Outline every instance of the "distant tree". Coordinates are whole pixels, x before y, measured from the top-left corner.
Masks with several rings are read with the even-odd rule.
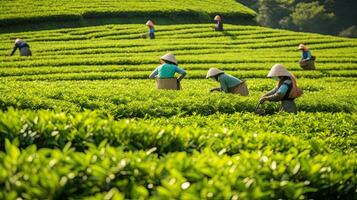
[[[328,34],[340,35],[352,37],[355,33],[353,26],[357,26],[357,0],[236,0],[258,12],[257,20],[259,24],[270,27],[313,32]]]
[[[280,27],[279,21],[290,14],[290,7],[291,3],[295,0],[259,0],[259,11],[258,9],[259,14],[257,18],[257,21],[262,25],[276,28]]]
[[[259,7],[259,0],[239,0],[239,2],[245,5],[246,6],[247,6],[252,9],[256,11],[258,11]]]
[[[333,24],[335,19],[335,15],[333,13],[329,12],[325,9],[324,5],[320,5],[320,3],[316,1],[315,2],[305,3],[298,3],[295,8],[293,12],[293,13],[290,14],[292,23],[298,27],[300,28],[298,29],[302,31],[319,32],[328,32],[328,27],[332,25]]]
[[[348,37],[357,38],[357,26],[354,25],[344,30],[339,33],[339,36],[346,37]]]
[[[279,21],[279,23],[280,27],[284,29],[297,30],[299,30],[299,27],[296,26],[292,21],[292,20],[291,16],[287,16],[283,18]]]
[[[335,32],[338,33],[342,31],[340,30],[345,30],[350,27],[354,25],[357,26],[357,0],[335,0],[330,4],[325,4],[327,9],[333,10],[336,16],[336,20],[334,25],[335,29]]]

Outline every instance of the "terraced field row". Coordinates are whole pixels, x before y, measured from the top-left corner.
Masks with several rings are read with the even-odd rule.
[[[11,57],[1,57],[0,75],[15,80],[71,80],[133,78],[139,79],[146,78],[150,71],[158,65],[158,57],[167,52],[175,53],[182,67],[188,70],[188,78],[203,78],[206,70],[211,67],[218,67],[242,78],[265,77],[266,71],[275,63],[283,63],[299,77],[317,78],[322,77],[355,77],[357,66],[357,41],[353,39],[348,39],[312,34],[307,34],[250,26],[244,26],[226,25],[226,31],[222,33],[212,31],[209,24],[197,25],[157,26],[157,40],[146,40],[139,38],[139,34],[146,31],[145,27],[138,25],[111,25],[95,27],[31,32],[18,34],[29,42],[33,50],[34,56],[29,58]],[[297,45],[302,42],[307,43],[317,58],[317,71],[312,72],[302,71],[297,63],[301,54],[295,50]],[[8,41],[0,51],[1,54],[6,54],[11,47],[10,34],[1,34],[0,39],[4,42]]]
[[[151,80],[140,80],[124,79],[116,80],[114,76],[112,80],[83,81],[77,80],[76,82],[72,76],[70,81],[64,81],[63,78],[56,81],[13,81],[5,80],[1,82],[0,87],[2,94],[0,98],[0,103],[1,109],[6,109],[9,107],[13,107],[21,109],[50,109],[62,111],[76,112],[86,110],[84,109],[96,110],[113,115],[117,118],[134,117],[149,117],[181,115],[191,115],[195,113],[205,115],[216,113],[253,112],[256,104],[260,96],[271,89],[274,85],[273,80],[259,79],[248,79],[247,83],[250,90],[250,97],[244,97],[220,93],[209,94],[208,90],[217,84],[209,80],[187,80],[182,83],[183,91],[157,91],[155,88],[155,81]],[[351,88],[356,88],[356,83],[354,78],[322,78],[318,79],[300,79],[300,85],[306,93],[296,102],[300,111],[313,112],[356,112],[356,93],[351,92]],[[278,109],[276,104],[272,104],[266,108],[268,112],[272,113]],[[58,74],[58,77],[66,75]]]
[[[262,79],[273,64],[282,63],[299,78],[299,84],[306,92],[298,103],[300,110],[308,112],[355,112],[356,95],[350,92],[356,85],[354,78],[357,74],[357,40],[310,34],[297,33],[252,26],[244,26],[226,25],[226,32],[220,33],[214,32],[208,24],[196,25],[159,26],[156,40],[145,40],[137,37],[142,30],[141,25],[115,25],[23,33],[30,42],[34,56],[27,58],[14,56],[1,58],[0,76],[4,84],[1,86],[4,92],[1,98],[1,107],[6,110],[9,106],[25,109],[55,109],[69,111],[80,111],[86,109],[99,109],[118,118],[129,117],[186,115],[197,113],[208,115],[216,112],[231,113],[238,111],[253,111],[257,99],[275,85],[272,81]],[[184,90],[176,93],[164,92],[156,92],[153,80],[144,80],[158,64],[158,57],[168,51],[176,53],[180,66],[188,71],[187,78],[196,80],[183,80],[182,85]],[[218,67],[235,76],[246,79],[251,93],[250,98],[244,98],[218,94],[207,96],[207,90],[216,84],[203,79],[209,67]],[[317,57],[317,71],[304,71],[297,65],[300,55],[295,46],[306,38],[312,41],[309,45]],[[101,38],[85,39],[93,33],[105,35],[131,37],[136,39],[117,39],[110,40]],[[289,46],[280,48],[256,49],[252,47],[262,45],[275,45],[279,39]],[[48,35],[59,39],[63,35],[70,36],[71,42],[58,40],[50,41],[39,41]],[[196,34],[215,35],[213,38],[197,38]],[[326,48],[326,45],[338,46],[347,43],[350,47]],[[0,37],[4,42],[10,35],[1,33]],[[182,105],[173,109],[174,104]],[[85,37],[79,41],[77,36]],[[1,53],[7,53],[4,47]],[[289,40],[281,35],[288,35]],[[158,107],[154,101],[160,102]],[[11,47],[10,40],[7,45]],[[194,99],[188,98],[194,95]],[[161,37],[165,35],[172,37]],[[271,107],[270,112],[275,108]]]

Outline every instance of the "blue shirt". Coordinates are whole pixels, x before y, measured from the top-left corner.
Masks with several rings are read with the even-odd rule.
[[[168,64],[166,63],[159,66],[150,74],[149,78],[156,78],[154,77],[163,78],[174,78],[175,73],[184,74],[186,74],[186,71],[180,68],[176,65],[172,64]]]
[[[308,51],[303,51],[302,54],[302,60],[310,60],[311,58],[311,53],[308,49]]]
[[[221,21],[217,21],[215,26],[215,30],[218,31],[223,31],[223,23]]]
[[[18,42],[20,43],[16,43],[15,46],[16,48],[20,48],[20,49],[24,47],[29,47],[29,45],[25,42]]]
[[[22,42],[15,43],[15,44],[12,51],[11,50],[10,56],[12,56],[18,48],[20,49],[25,47],[30,48],[30,47],[26,42],[22,41]]]
[[[219,75],[218,78],[219,83],[220,81],[221,89],[222,91],[227,93],[228,91],[229,93],[229,88],[235,87],[236,86],[240,84],[241,82],[241,80],[237,78],[230,75],[224,73],[224,74]]]
[[[155,30],[154,27],[150,27],[149,30],[149,35],[151,39],[154,39],[155,37],[155,33],[154,35]]]
[[[149,33],[152,34],[154,34],[155,30],[154,27],[150,27],[149,29]]]

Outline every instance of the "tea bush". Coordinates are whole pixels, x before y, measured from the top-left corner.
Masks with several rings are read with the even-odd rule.
[[[211,24],[156,25],[156,40],[144,40],[138,36],[147,31],[146,25],[112,25],[0,34],[0,55],[8,54],[12,47],[14,37],[20,37],[28,41],[33,52],[33,57],[0,56],[0,199],[272,199],[356,199],[356,161],[356,100],[357,40],[314,34],[302,33],[252,26],[225,25],[225,32],[214,32]],[[276,82],[265,77],[271,66],[282,62],[298,79],[298,84],[304,91],[304,95],[295,101],[299,111],[297,115],[277,113],[279,103],[268,103],[264,105],[266,116],[253,114],[256,104],[260,97],[275,86]],[[183,89],[179,91],[155,90],[155,80],[147,80],[149,74],[159,63],[159,57],[168,51],[176,54],[180,66],[187,70],[187,75],[181,83]],[[246,97],[231,94],[209,93],[209,89],[219,84],[203,78],[210,67],[216,67],[247,81],[250,95]],[[306,43],[317,57],[315,71],[304,71],[299,66],[300,52],[295,50],[299,43]],[[91,4],[81,6],[79,15],[102,15],[91,11]],[[208,6],[207,0],[196,4]],[[117,10],[109,14],[117,15]],[[4,12],[0,14],[11,16]]]
[[[356,199],[356,155],[345,155],[337,153],[313,155],[307,150],[302,151],[292,148],[283,153],[276,153],[268,149],[251,152],[244,151],[237,155],[229,156],[223,152],[215,153],[209,149],[205,149],[201,152],[194,151],[191,155],[184,152],[177,152],[158,157],[155,153],[155,148],[146,151],[126,152],[118,148],[111,147],[102,142],[97,148],[93,145],[84,152],[75,152],[68,143],[63,149],[36,149],[36,146],[30,146],[22,150],[16,147],[16,141],[12,144],[6,139],[4,152],[0,152],[0,185],[4,186],[0,193],[0,198],[66,198],[75,199],[79,198],[132,199],[167,199],[171,198],[196,199],[234,199],[238,198],[247,199],[277,198],[298,199],[330,199],[331,197],[341,199]]]

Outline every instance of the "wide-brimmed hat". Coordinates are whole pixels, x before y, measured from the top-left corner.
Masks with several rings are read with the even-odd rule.
[[[293,76],[283,65],[279,64],[275,64],[271,69],[267,76],[268,77],[273,77],[286,76],[291,77]]]
[[[207,73],[206,78],[214,77],[220,74],[222,74],[225,72],[221,70],[216,68],[210,68]]]
[[[174,54],[170,53],[168,53],[166,54],[161,57],[159,58],[163,60],[164,60],[177,64],[177,61]]]
[[[147,26],[149,26],[153,27],[154,25],[154,23],[150,20],[149,19],[146,23]]]
[[[15,40],[15,44],[23,42],[23,40],[18,38],[18,39]]]
[[[214,18],[215,21],[221,21],[221,16],[220,15],[216,15]]]
[[[298,47],[298,50],[304,50],[308,48],[304,45],[304,44],[300,44]]]

